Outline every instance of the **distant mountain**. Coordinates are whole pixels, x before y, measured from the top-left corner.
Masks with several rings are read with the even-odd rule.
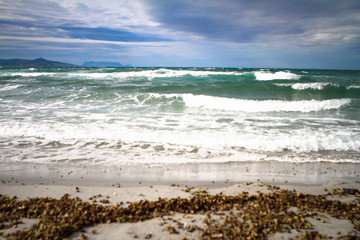
[[[38,58],[33,60],[21,59],[0,59],[0,66],[3,67],[17,67],[21,68],[40,67],[77,67],[76,65],[65,63],[53,61],[50,61],[43,58]]]
[[[85,67],[133,67],[130,65],[122,65],[122,64],[118,62],[114,62],[98,61],[85,61],[82,66]]]

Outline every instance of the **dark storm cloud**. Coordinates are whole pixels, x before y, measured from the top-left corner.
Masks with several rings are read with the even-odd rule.
[[[197,1],[185,0],[165,1],[153,0],[151,3],[151,13],[156,19],[166,27],[173,30],[197,34],[209,39],[222,40],[226,40],[238,42],[248,42],[256,40],[261,36],[284,35],[293,35],[302,34],[309,31],[322,30],[317,28],[344,26],[360,26],[359,18],[356,18],[360,11],[360,1],[317,1],[267,0],[257,1],[249,0]]]

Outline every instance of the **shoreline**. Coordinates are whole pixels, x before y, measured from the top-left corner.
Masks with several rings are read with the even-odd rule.
[[[141,164],[137,163],[132,165],[103,166],[99,165],[71,164],[47,164],[45,165],[33,163],[0,163],[0,176],[3,180],[15,178],[21,181],[37,182],[67,181],[91,182],[93,184],[99,182],[111,183],[115,181],[121,181],[132,187],[137,181],[156,183],[164,183],[175,182],[183,184],[190,182],[202,185],[208,182],[222,182],[226,181],[236,183],[244,183],[250,181],[254,182],[258,180],[274,184],[280,184],[289,183],[299,185],[317,185],[335,181],[355,181],[360,180],[360,163],[306,162],[302,163],[292,162],[266,161],[260,161],[256,162],[252,161],[246,162],[242,161],[240,162],[227,162],[223,163],[215,162],[210,162],[171,164]]]

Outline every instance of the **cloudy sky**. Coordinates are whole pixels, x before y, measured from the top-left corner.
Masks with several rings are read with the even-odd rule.
[[[242,67],[360,69],[360,0],[333,1],[329,0],[196,0],[39,0],[0,0],[0,58],[22,58],[31,59],[42,57],[52,60],[81,64],[85,61],[114,61],[135,66],[167,66]]]

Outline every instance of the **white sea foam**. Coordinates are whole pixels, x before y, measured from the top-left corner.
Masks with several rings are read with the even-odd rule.
[[[92,79],[103,78],[120,79],[133,78],[144,77],[150,80],[156,78],[180,77],[187,75],[198,77],[204,77],[210,75],[240,75],[244,73],[220,71],[205,71],[183,70],[176,70],[161,68],[163,69],[149,70],[138,71],[120,72],[115,72],[105,73],[101,72],[93,73],[86,72],[82,73],[69,73],[69,76],[74,76],[88,78]]]
[[[266,71],[257,71],[253,73],[255,74],[256,80],[262,81],[266,81],[278,79],[293,80],[297,80],[301,77],[298,75],[293,73],[282,71],[276,72],[274,73]]]
[[[335,99],[318,101],[316,100],[289,101],[277,100],[244,100],[242,99],[226,98],[209,96],[201,95],[183,94],[181,95],[187,107],[199,108],[215,110],[233,111],[246,112],[308,112],[328,110],[334,109],[338,109],[342,107],[351,103],[351,99]]]
[[[31,77],[48,76],[52,76],[58,73],[42,72],[17,72],[9,74],[12,76],[16,76]]]
[[[211,75],[240,75],[247,74],[246,72],[226,71],[218,71],[210,69],[206,69],[206,71],[198,70],[191,70],[185,69],[175,70],[171,69],[161,68],[162,69],[146,70],[137,71],[115,72],[90,72],[86,71],[82,72],[66,72],[62,73],[58,72],[21,72],[11,73],[10,76],[36,77],[43,76],[51,76],[56,75],[59,77],[71,78],[72,77],[81,77],[91,79],[102,79],[106,78],[113,79],[119,79],[136,78],[143,77],[147,78],[151,80],[155,78],[162,78],[181,77],[187,75],[198,77],[205,77]],[[283,71],[273,73],[268,71],[262,71],[257,71],[253,73],[255,75],[256,79],[262,81],[278,79],[293,79],[297,80],[301,77],[296,74],[292,73]]]
[[[360,122],[352,117],[345,116],[354,108],[344,108],[348,105],[357,106],[357,98],[294,101],[278,100],[255,100],[213,96],[175,93],[170,94],[129,91],[102,92],[78,81],[68,89],[64,86],[50,85],[43,86],[26,78],[11,77],[10,83],[4,82],[0,90],[13,90],[18,94],[6,94],[0,105],[0,162],[21,161],[44,163],[71,161],[87,164],[102,164],[106,162],[114,164],[153,163],[161,162],[166,163],[228,161],[284,160],[295,161],[360,161]],[[234,75],[249,74],[253,80],[256,72],[229,72],[213,69],[183,69],[177,70],[164,68],[155,70],[133,70],[126,72],[108,72],[90,69],[67,72],[47,73],[35,72],[5,73],[32,77],[55,74],[54,79],[71,80],[75,77],[94,79],[110,79],[110,81],[101,81],[111,87],[116,80],[137,78],[148,79],[183,76],[200,76],[218,75],[219,80],[225,75]],[[268,70],[259,70],[257,79],[299,79],[300,75],[284,71],[273,73]],[[310,83],[282,81],[281,86],[285,85],[299,90],[306,89],[323,89],[328,83]],[[153,81],[151,85],[157,86]]]
[[[327,83],[317,82],[315,83],[289,83],[280,83],[275,85],[280,86],[290,86],[292,89],[297,90],[304,90],[308,89],[321,90],[325,88],[323,87],[330,86],[336,86],[331,83]]]
[[[148,98],[182,98],[187,106],[192,102],[198,102],[194,109],[180,114],[174,113],[165,114],[153,112],[138,114],[94,111],[98,106],[82,104],[68,106],[63,102],[58,102],[45,105],[41,102],[37,105],[31,103],[15,107],[14,111],[8,112],[14,116],[4,123],[0,123],[0,135],[6,142],[1,159],[5,161],[21,159],[21,161],[56,162],[86,159],[82,161],[104,161],[110,164],[139,162],[146,163],[175,163],[201,161],[229,161],[270,159],[295,161],[299,157],[295,154],[309,153],[309,161],[317,161],[312,157],[311,152],[331,151],[360,151],[359,122],[333,118],[319,118],[306,116],[300,120],[290,114],[279,116],[268,113],[261,115],[253,114],[253,109],[264,112],[266,108],[272,107],[274,111],[284,110],[283,105],[286,101],[276,101],[270,106],[268,101],[254,101],[185,94],[171,95],[149,94]],[[215,104],[210,101],[217,101],[216,110],[227,108],[228,100],[250,104],[243,115],[236,112],[225,112],[199,111],[195,108],[202,108],[204,103]],[[326,103],[334,106],[335,100],[327,101],[305,101],[307,105],[313,105],[318,109],[323,109]],[[294,104],[296,108],[303,107],[299,112],[304,111],[303,101],[288,102]],[[30,112],[36,114],[33,119],[23,117]],[[231,121],[215,121],[224,118],[231,119]],[[292,152],[286,154],[282,158],[282,151]],[[136,104],[144,104],[143,100]],[[87,110],[78,112],[81,108]],[[6,144],[11,141],[11,145]],[[271,156],[267,157],[270,152]]]
[[[23,85],[13,85],[7,84],[3,86],[0,86],[0,91],[6,91],[15,89]]]
[[[177,121],[178,125],[168,130],[164,125],[165,119],[149,119],[145,116],[130,123],[128,118],[121,122],[109,123],[101,119],[97,122],[92,115],[93,120],[85,124],[72,124],[61,122],[44,122],[40,124],[36,122],[13,122],[7,125],[0,125],[0,135],[4,138],[15,139],[12,145],[24,146],[11,150],[19,153],[14,154],[30,161],[38,159],[42,162],[45,158],[51,161],[66,159],[102,159],[116,164],[117,160],[133,162],[140,161],[149,163],[158,162],[162,157],[165,162],[174,161],[179,164],[180,159],[192,162],[194,158],[204,161],[211,161],[225,156],[229,159],[238,160],[245,154],[257,156],[262,153],[270,152],[274,154],[269,160],[276,158],[276,152],[280,153],[285,150],[295,153],[304,153],[324,151],[360,151],[360,138],[351,132],[351,129],[342,128],[335,124],[317,131],[308,127],[294,129],[281,130],[261,127],[267,120],[269,125],[276,121],[285,121],[281,118],[270,118],[247,120],[234,118],[234,122],[244,125],[240,129],[237,124],[225,124],[217,123],[204,115],[201,122],[193,116],[187,115],[178,119],[174,117],[173,121]],[[242,160],[258,160],[259,158],[251,159],[247,158]],[[156,131],[151,127],[157,127]],[[197,123],[196,127],[191,126]]]

